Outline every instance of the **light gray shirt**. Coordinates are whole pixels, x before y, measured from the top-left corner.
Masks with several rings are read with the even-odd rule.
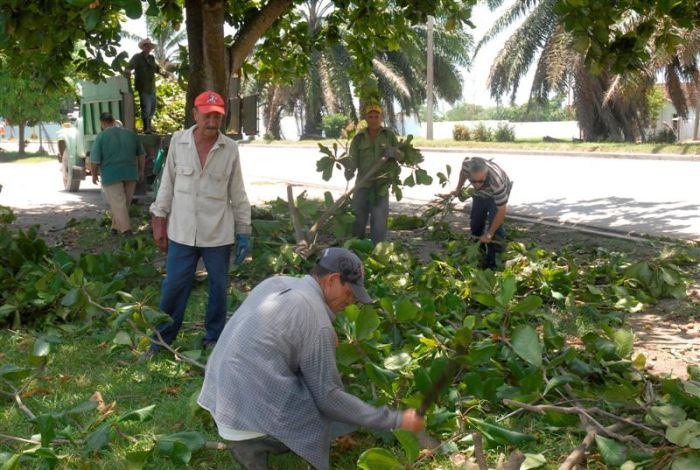
[[[172,137],[157,197],[150,207],[150,212],[157,217],[168,217],[168,239],[187,246],[214,247],[233,244],[236,233],[251,234],[251,213],[250,204],[244,187],[237,144],[231,139],[220,133],[208,155],[204,167],[201,166],[193,135],[196,125],[183,131],[176,132]]]
[[[218,425],[233,429],[257,432],[273,436],[318,469],[329,469],[330,429],[332,421],[381,429],[399,428],[401,421],[401,412],[384,407],[375,407],[344,391],[335,358],[336,338],[332,323],[334,316],[326,304],[319,283],[311,275],[300,278],[278,276],[267,279],[254,288],[248,297],[228,322],[207,364],[205,378],[197,403],[210,412]]]

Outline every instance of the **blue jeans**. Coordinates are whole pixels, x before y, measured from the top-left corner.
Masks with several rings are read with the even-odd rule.
[[[375,201],[370,201],[370,188],[358,188],[354,193],[352,201],[352,205],[355,215],[355,219],[352,231],[354,237],[361,238],[365,238],[367,222],[370,221],[370,237],[374,245],[386,239],[389,208],[389,195],[382,196],[378,196]]]
[[[487,222],[491,225],[495,217],[498,208],[493,198],[477,196],[472,196],[472,206],[470,216],[470,225],[471,235],[477,238],[484,234]],[[496,255],[503,250],[503,246],[496,243],[488,243],[485,247],[486,254],[484,267],[492,269],[496,267]],[[504,223],[495,231],[495,237],[499,238],[499,242],[503,243],[506,235]]]
[[[144,130],[151,130],[151,122],[156,110],[156,92],[140,92],[139,90],[139,94],[141,109],[141,117],[143,122]]]
[[[217,341],[225,325],[226,320],[228,277],[230,262],[231,244],[217,247],[193,247],[177,243],[169,240],[166,264],[166,277],[162,286],[160,309],[172,317],[173,323],[158,328],[165,342],[171,344],[175,339],[183,322],[186,305],[191,292],[198,259],[202,257],[208,274],[208,302],[205,317],[205,335],[203,341],[204,345]],[[156,350],[157,346],[152,344],[151,349]]]

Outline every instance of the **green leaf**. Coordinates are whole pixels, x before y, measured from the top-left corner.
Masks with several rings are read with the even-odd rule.
[[[158,442],[155,448],[157,452],[161,453],[168,456],[176,462],[183,464],[189,463],[192,453],[204,447],[206,442],[202,435],[197,432],[181,432],[161,437]]]
[[[31,369],[21,368],[12,364],[7,364],[0,367],[0,377],[4,379],[9,381],[14,382],[21,380],[28,377],[31,373]]]
[[[529,313],[541,307],[543,303],[541,297],[534,295],[529,295],[518,302],[511,310],[512,313],[523,314]]]
[[[516,431],[491,423],[476,418],[468,417],[466,420],[481,432],[488,439],[500,444],[509,444],[517,446],[535,439],[531,434],[527,434]]]
[[[139,19],[142,15],[143,12],[142,7],[141,0],[126,0],[124,3],[125,12],[128,17],[132,19]]]
[[[67,415],[74,416],[80,415],[94,410],[98,407],[98,402],[93,400],[87,400],[77,405],[66,412]]]
[[[144,422],[152,419],[154,410],[157,405],[151,405],[146,407],[128,412],[117,419],[119,422],[130,421],[135,421]]]
[[[66,293],[61,302],[61,306],[62,305],[66,307],[70,307],[74,305],[79,299],[80,295],[80,290],[76,288],[73,288]]]
[[[495,297],[493,295],[485,293],[474,293],[472,296],[476,301],[488,307],[494,308],[498,306],[499,304]]]
[[[48,355],[50,351],[50,343],[41,338],[37,338],[34,342],[33,350],[32,353],[32,357],[38,358],[39,357],[44,357]]]
[[[2,467],[1,465],[0,470],[19,470],[20,466],[19,467],[20,458],[21,454],[13,454],[8,459],[3,462],[2,463]]]
[[[562,385],[573,382],[579,379],[575,376],[568,374],[562,374],[564,375],[553,376],[548,382],[544,390],[543,395],[547,395],[550,390],[557,388]]]
[[[524,453],[525,461],[521,465],[520,470],[529,470],[543,466],[547,463],[547,461],[543,454],[534,454]]]
[[[596,435],[595,440],[603,461],[607,466],[620,467],[627,459],[627,447],[614,440],[598,435]]]
[[[691,380],[698,381],[700,381],[700,366],[698,365],[692,364],[687,366],[687,371],[689,376]]]
[[[622,358],[626,358],[630,357],[633,351],[634,339],[634,333],[630,330],[623,330],[621,329],[614,332],[613,340],[615,345],[616,353]]]
[[[112,342],[117,345],[122,345],[130,347],[133,345],[132,342],[131,336],[125,331],[121,330],[116,333],[116,334]]]
[[[677,427],[667,427],[665,436],[668,441],[681,447],[689,447],[695,449],[700,449],[700,423],[692,419],[681,422]]]
[[[423,394],[427,393],[430,388],[432,384],[431,378],[427,370],[423,368],[419,368],[414,371],[414,381],[418,390]]]
[[[37,416],[35,420],[37,425],[38,430],[41,436],[41,442],[42,446],[46,447],[51,445],[51,441],[55,438],[56,434],[56,429],[59,423],[54,416],[47,414]]]
[[[145,465],[151,456],[153,449],[146,451],[138,451],[130,452],[126,454],[126,466],[127,470],[141,470]]]
[[[421,446],[416,435],[412,432],[401,429],[393,430],[393,433],[396,437],[400,443],[406,455],[409,464],[413,464],[417,458],[419,454]]]
[[[672,405],[664,405],[662,406],[654,406],[650,408],[650,415],[665,426],[677,426],[682,422],[686,420],[687,414],[682,408]]]
[[[101,21],[102,16],[102,12],[98,7],[87,12],[84,16],[84,21],[86,30],[90,31],[94,30]]]
[[[700,452],[691,454],[676,458],[673,462],[671,466],[671,470],[697,470],[700,466]]]
[[[362,453],[358,459],[357,464],[358,468],[365,470],[403,470],[404,466],[400,462],[392,453],[385,449],[381,448],[371,448]]]
[[[92,451],[96,451],[101,449],[107,445],[109,441],[109,435],[111,428],[112,422],[104,422],[99,426],[87,437],[86,442],[87,448]]]
[[[361,340],[368,339],[380,324],[380,319],[374,308],[370,306],[363,306],[355,323],[355,328],[356,338]]]
[[[537,367],[541,367],[543,358],[542,355],[542,346],[539,340],[539,337],[534,328],[528,325],[520,325],[514,331],[512,339],[512,345],[515,353],[527,362]]]
[[[396,309],[396,318],[399,322],[410,321],[415,319],[419,312],[419,309],[414,303],[407,299],[401,301]]]
[[[496,297],[499,304],[504,307],[510,302],[514,295],[516,290],[516,282],[514,276],[509,273],[504,275],[501,281],[501,287]]]
[[[386,358],[384,361],[384,367],[389,370],[399,370],[411,363],[411,356],[404,352]]]
[[[356,346],[357,345],[346,343],[341,343],[336,349],[336,358],[337,362],[345,366],[348,366],[354,363],[360,359],[361,355]]]

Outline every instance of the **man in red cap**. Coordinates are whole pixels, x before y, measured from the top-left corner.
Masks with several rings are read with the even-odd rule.
[[[205,91],[195,98],[193,113],[195,125],[173,135],[156,200],[150,207],[155,244],[163,251],[167,251],[166,274],[161,293],[160,309],[172,316],[173,323],[160,328],[161,337],[169,344],[175,340],[182,323],[198,260],[202,258],[208,273],[209,295],[205,319],[205,334],[202,346],[207,349],[216,343],[226,322],[226,314],[229,264],[231,249],[235,242],[235,263],[240,264],[250,252],[251,212],[243,181],[237,144],[220,132],[225,112],[225,102],[217,92]],[[148,358],[159,348],[156,344],[152,344]]]

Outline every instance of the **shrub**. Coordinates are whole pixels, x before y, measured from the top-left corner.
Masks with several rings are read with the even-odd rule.
[[[327,115],[323,117],[322,122],[322,128],[326,138],[339,138],[342,130],[345,126],[349,118],[343,114],[336,114]]]
[[[493,136],[492,134],[492,130],[481,121],[472,131],[473,139],[477,141],[491,141]]]
[[[493,135],[494,140],[498,142],[510,142],[515,141],[514,127],[506,123],[499,123]]]
[[[467,141],[471,139],[470,131],[468,127],[464,125],[460,124],[456,124],[453,129],[453,136],[454,140],[459,141]]]
[[[653,143],[675,143],[677,139],[676,135],[672,129],[664,128],[659,132],[654,135],[651,139]]]

